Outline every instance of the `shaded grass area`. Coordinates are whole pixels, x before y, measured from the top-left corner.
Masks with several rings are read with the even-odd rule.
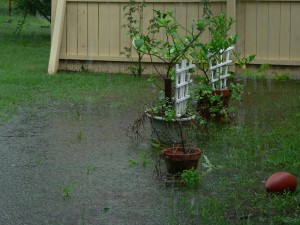
[[[206,175],[202,167],[202,177],[198,189],[178,190],[178,199],[170,204],[173,214],[166,216],[169,224],[270,224],[300,224],[300,202],[299,189],[294,193],[288,193],[281,195],[272,195],[265,192],[263,181],[274,172],[281,171],[287,171],[293,173],[299,179],[300,157],[300,114],[299,110],[300,100],[300,91],[291,93],[286,96],[281,94],[290,90],[284,90],[284,84],[275,88],[279,91],[283,87],[282,92],[276,94],[276,101],[272,102],[273,97],[267,93],[263,94],[256,90],[250,93],[246,92],[241,121],[235,124],[211,124],[197,132],[195,136],[197,146],[203,150],[213,164],[218,167]],[[56,76],[49,76],[47,72],[50,43],[50,31],[49,24],[43,20],[30,17],[19,35],[14,34],[22,17],[18,16],[11,17],[0,15],[0,56],[1,60],[0,73],[0,121],[12,118],[20,106],[27,107],[38,105],[46,107],[48,101],[81,103],[87,100],[95,102],[100,98],[106,98],[113,101],[116,108],[131,107],[139,107],[133,102],[134,98],[144,92],[147,85],[145,80],[118,74],[94,74],[86,72],[76,73],[61,72]],[[300,84],[295,82],[292,90],[299,90]]]

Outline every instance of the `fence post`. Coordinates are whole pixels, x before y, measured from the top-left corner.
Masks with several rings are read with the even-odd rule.
[[[227,0],[227,18],[230,18],[231,17],[235,22],[237,17],[237,12],[236,7],[237,9],[236,3],[237,5],[237,0]],[[230,30],[229,31],[229,35],[233,34],[237,32],[237,28],[236,30],[237,25],[236,21],[232,26]],[[231,67],[231,71],[235,73],[236,71],[236,69],[234,65]]]
[[[66,0],[59,0],[57,3],[55,18],[53,27],[53,31],[51,41],[50,60],[49,58],[48,73],[51,74],[56,73],[58,68],[59,60],[60,49],[61,43],[61,39],[63,30],[64,22],[66,7]],[[53,18],[52,21],[53,23]]]
[[[55,17],[57,6],[57,1],[59,0],[51,0],[51,37],[52,37],[54,25]]]

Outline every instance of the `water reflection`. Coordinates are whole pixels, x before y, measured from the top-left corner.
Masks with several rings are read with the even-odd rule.
[[[262,80],[255,80],[257,79],[249,80],[245,79],[241,81],[245,85],[243,99],[242,103],[238,105],[238,108],[236,121],[238,125],[243,126],[253,126],[259,128],[268,128],[273,126],[277,123],[281,121],[288,116],[292,116],[300,112],[300,82],[295,80],[291,81],[275,81],[270,79]]]

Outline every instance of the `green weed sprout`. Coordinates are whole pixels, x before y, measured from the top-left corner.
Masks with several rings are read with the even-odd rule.
[[[183,183],[187,185],[189,187],[194,187],[198,184],[200,179],[200,175],[199,171],[193,168],[192,169],[186,170],[183,171],[180,175],[181,178]]]

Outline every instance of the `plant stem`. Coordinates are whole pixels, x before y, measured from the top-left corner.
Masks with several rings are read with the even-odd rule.
[[[177,121],[179,128],[181,139],[181,143],[183,150],[184,154],[188,154],[188,152],[185,145],[185,141],[182,127],[181,121],[177,120]]]

